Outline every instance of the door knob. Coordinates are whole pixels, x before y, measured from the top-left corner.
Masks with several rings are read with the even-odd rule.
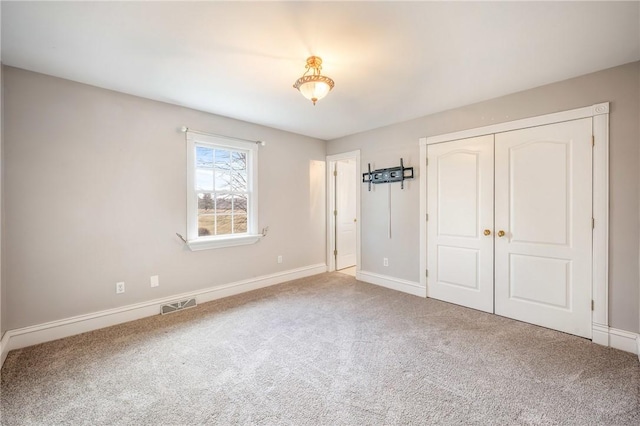
[[[484,235],[487,236],[491,235],[491,231],[489,229],[485,229],[484,231]]]
[[[357,218],[354,218],[353,221],[354,223],[357,222]]]
[[[501,230],[500,230],[497,235],[499,236],[497,237],[501,237],[505,236],[505,231]]]

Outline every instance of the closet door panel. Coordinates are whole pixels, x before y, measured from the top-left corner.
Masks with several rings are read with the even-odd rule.
[[[495,232],[504,231],[504,236],[496,235],[495,248],[495,313],[501,315],[585,337],[591,338],[592,232],[592,170],[591,118],[497,134],[495,138]]]
[[[427,154],[429,163],[427,171],[427,209],[429,217],[427,228],[427,265],[429,273],[427,280],[427,296],[493,313],[493,135],[428,146]],[[490,231],[489,235],[484,234],[485,229]]]

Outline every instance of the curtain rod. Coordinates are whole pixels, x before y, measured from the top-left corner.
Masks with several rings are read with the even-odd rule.
[[[184,133],[189,132],[195,133],[207,136],[219,137],[223,138],[236,140],[246,142],[255,143],[265,147],[267,141],[257,140],[252,140],[234,137],[227,136],[213,133],[206,132],[192,129],[186,126],[182,126],[180,130]]]

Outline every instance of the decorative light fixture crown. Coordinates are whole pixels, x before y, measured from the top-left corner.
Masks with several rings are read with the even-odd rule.
[[[306,59],[306,71],[295,83],[293,87],[300,91],[301,94],[306,98],[312,101],[315,106],[317,101],[325,97],[333,88],[335,84],[331,78],[321,75],[321,69],[322,59],[316,56],[312,56]]]

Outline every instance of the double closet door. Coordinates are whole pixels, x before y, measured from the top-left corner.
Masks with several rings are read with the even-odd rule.
[[[592,263],[592,118],[578,120],[442,143],[428,146],[427,205],[428,216],[427,233],[427,296],[585,337],[591,338]]]

